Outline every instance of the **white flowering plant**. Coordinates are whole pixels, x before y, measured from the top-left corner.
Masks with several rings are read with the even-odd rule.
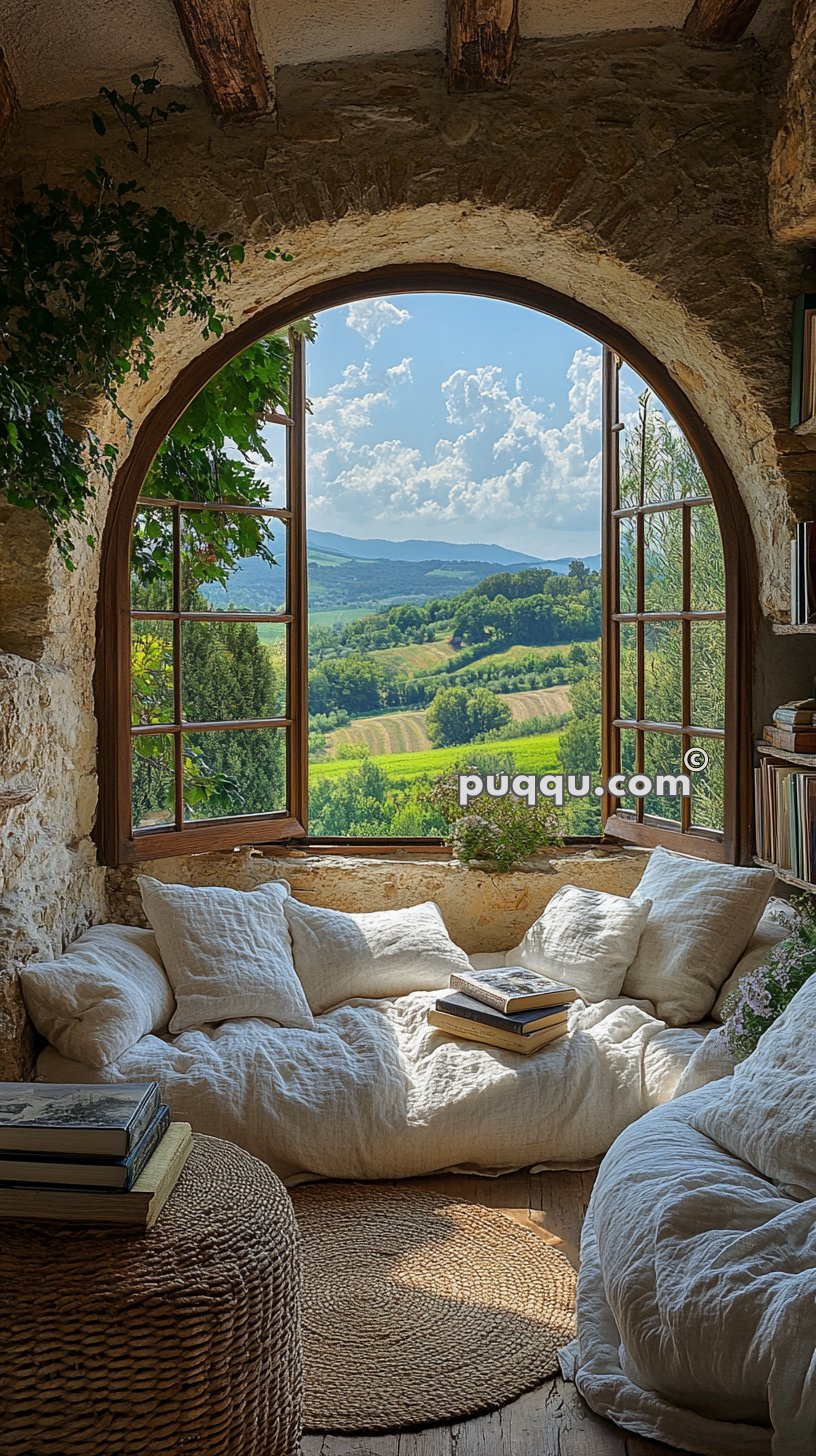
[[[722,1014],[728,1048],[737,1061],[742,1061],[754,1051],[762,1035],[779,1017],[799,990],[816,971],[816,907],[810,900],[796,900],[797,919],[790,935],[776,946],[764,963],[743,978],[723,1003]]]

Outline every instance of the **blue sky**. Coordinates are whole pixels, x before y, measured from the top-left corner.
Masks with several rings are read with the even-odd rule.
[[[309,347],[308,391],[313,407],[308,436],[309,525],[356,536],[439,538],[455,542],[491,542],[545,557],[595,553],[599,548],[600,482],[600,346],[592,339],[547,316],[501,301],[460,295],[416,294],[362,301],[319,314],[317,342]]]
[[[307,430],[308,523],[311,527],[357,537],[441,539],[454,543],[492,543],[546,558],[595,554],[600,548],[601,445],[600,432],[600,345],[593,339],[548,316],[496,300],[442,293],[401,295],[365,300],[319,313],[317,342],[308,346],[308,394],[313,406]],[[627,368],[622,376],[621,405],[625,414],[632,410],[641,381]]]

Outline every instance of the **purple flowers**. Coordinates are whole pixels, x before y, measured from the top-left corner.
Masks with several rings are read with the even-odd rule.
[[[765,963],[743,977],[724,1003],[722,1013],[729,1049],[739,1062],[752,1053],[761,1036],[779,1017],[799,990],[816,970],[816,908],[809,902],[800,899],[796,903],[797,921],[789,937],[773,949]]]

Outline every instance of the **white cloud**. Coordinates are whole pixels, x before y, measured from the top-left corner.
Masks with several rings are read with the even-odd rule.
[[[562,423],[553,423],[553,406],[524,395],[522,377],[509,380],[499,365],[457,370],[440,384],[448,429],[429,453],[397,438],[385,438],[383,410],[392,411],[412,379],[410,358],[375,377],[369,362],[346,367],[339,383],[315,403],[310,433],[310,505],[313,524],[354,534],[429,535],[444,532],[456,540],[501,539],[524,550],[564,554],[573,547],[558,550],[558,531],[587,542],[597,539],[600,507],[600,355],[590,347],[576,350],[569,368],[568,414]]]
[[[409,320],[411,316],[408,310],[399,308],[382,298],[358,300],[347,307],[346,325],[363,338],[369,350],[375,346],[386,329],[403,324]]]

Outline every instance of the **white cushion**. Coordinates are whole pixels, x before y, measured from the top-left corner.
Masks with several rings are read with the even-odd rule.
[[[799,990],[780,1017],[762,1036],[755,1051],[735,1068],[727,1092],[691,1118],[692,1126],[781,1187],[790,1197],[810,1199],[816,1194],[816,983],[815,975]]]
[[[631,898],[639,903],[651,899],[652,905],[636,957],[625,975],[622,991],[627,998],[651,1000],[659,1018],[673,1026],[695,1023],[709,1014],[721,986],[732,971],[750,939],[767,902],[774,879],[773,871],[720,864],[656,848],[651,854],[644,873]]]
[[[403,909],[363,913],[348,913],[307,905],[292,897],[286,902],[285,911],[291,933],[296,969],[313,1013],[317,1014],[352,998],[382,998],[406,995],[417,990],[447,989],[451,974],[470,971],[468,956],[450,939],[441,914],[434,901]]]
[[[722,1007],[726,999],[744,977],[762,965],[776,946],[790,935],[795,918],[795,911],[783,901],[775,900],[770,902],[743,954],[733,971],[722,987],[711,1013],[714,1018],[721,1019]],[[786,919],[772,918],[774,916],[787,917]]]
[[[35,1027],[63,1056],[97,1069],[115,1060],[148,1033],[165,1030],[176,1005],[152,931],[123,925],[107,924],[88,929],[57,960],[27,964],[19,974],[27,1011]]]
[[[624,897],[593,889],[565,885],[558,890],[516,949],[507,956],[507,964],[517,964],[572,985],[586,1002],[594,1003],[618,997],[627,970],[637,952],[641,936],[648,919],[651,901],[637,902]]]
[[[153,929],[178,1004],[168,1027],[172,1033],[227,1020],[262,1016],[287,1027],[313,1028],[314,1022],[293,964],[290,939],[283,908],[290,890],[286,882],[274,881],[248,892],[222,887],[195,887],[165,883],[143,876],[138,879],[145,913]]]

